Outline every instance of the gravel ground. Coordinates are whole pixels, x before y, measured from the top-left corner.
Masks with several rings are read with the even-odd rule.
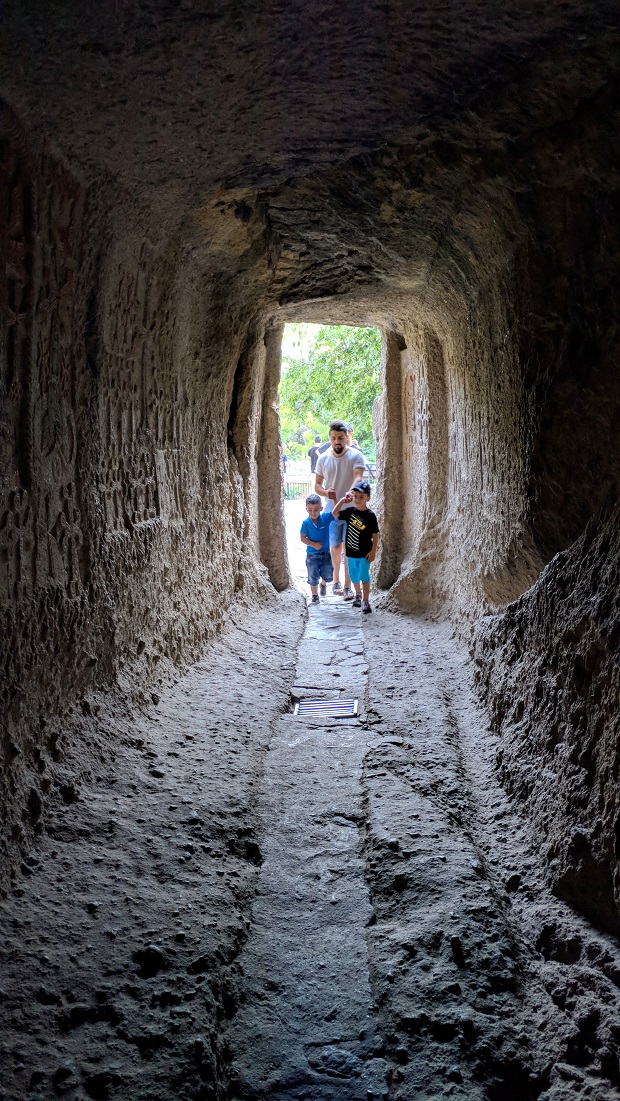
[[[147,710],[133,711],[109,697],[78,752],[68,753],[63,768],[80,776],[69,801],[59,802],[13,893],[4,900],[0,1014],[3,1036],[2,1101],[103,1098],[143,1101],[259,1098],[337,1101],[457,1098],[562,1101],[581,1097],[610,1101],[619,1095],[620,953],[613,939],[598,933],[549,893],[530,832],[495,779],[495,744],[470,688],[470,666],[444,626],[376,610],[367,617],[331,597],[309,610],[302,642],[303,603],[293,590],[256,610],[237,609],[226,631],[198,663]],[[306,722],[290,714],[291,695],[356,696],[361,710],[354,720]]]

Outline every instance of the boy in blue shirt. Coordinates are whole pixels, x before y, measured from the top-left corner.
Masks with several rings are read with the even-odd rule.
[[[300,532],[301,542],[307,547],[306,560],[308,580],[311,590],[311,600],[313,604],[319,604],[319,581],[320,583],[320,595],[325,596],[327,583],[332,581],[333,575],[333,568],[329,545],[329,527],[332,520],[332,512],[321,512],[322,502],[319,494],[310,494],[306,499],[307,519],[303,521]]]

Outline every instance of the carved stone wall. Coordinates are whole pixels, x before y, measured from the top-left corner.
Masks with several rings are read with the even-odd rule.
[[[34,583],[37,588],[58,587],[73,599],[79,597],[83,589],[87,565],[82,558],[82,521],[79,504],[80,492],[77,458],[77,372],[83,370],[81,355],[81,321],[76,300],[76,279],[81,253],[84,188],[62,160],[48,153],[42,165],[38,219],[38,263],[35,314],[35,339],[32,385],[32,417],[31,442],[32,488],[36,487],[38,506],[35,528],[36,560]]]
[[[35,246],[34,231],[35,209],[34,179],[31,164],[23,157],[17,141],[4,136],[0,142],[0,245],[2,260],[0,287],[1,326],[0,331],[0,381],[2,401],[0,447],[0,473],[2,496],[0,527],[2,546],[0,554],[3,598],[14,601],[31,593],[35,580],[34,521],[28,491],[32,486],[32,359],[35,282]]]
[[[78,600],[83,590],[87,568],[83,550],[83,527],[80,509],[80,475],[77,459],[77,430],[76,407],[79,369],[80,323],[76,315],[76,274],[80,261],[84,190],[62,160],[47,150],[38,176],[18,145],[6,139],[1,143],[3,202],[0,207],[3,272],[0,320],[2,339],[2,478],[3,506],[0,527],[2,534],[3,600],[9,609],[25,601],[42,600],[46,604]]]
[[[3,729],[1,874],[31,832],[40,828],[59,753],[57,717],[88,705],[83,694],[118,681],[141,699],[148,699],[170,667],[192,659],[217,629],[232,599],[263,591],[267,577],[259,559],[257,455],[261,437],[265,355],[251,292],[236,301],[229,280],[204,269],[173,239],[163,237],[156,246],[113,218],[98,187],[87,188],[67,162],[47,144],[31,155],[24,133],[7,108],[0,133],[0,593],[2,612],[1,695]]]
[[[378,482],[374,506],[380,522],[381,535],[375,569],[377,584],[382,589],[389,589],[399,577],[403,558],[406,534],[402,506],[404,491],[402,372],[402,358],[405,346],[403,337],[390,328],[383,335],[381,368],[382,392],[375,404],[373,415],[373,428],[377,444],[377,460]]]
[[[262,399],[263,403],[260,422],[260,433],[256,442],[256,455],[258,471],[258,486],[257,503],[260,556],[267,568],[271,582],[278,591],[285,589],[291,582],[285,542],[285,529],[283,503],[283,472],[280,449],[279,408],[278,388],[280,379],[281,339],[282,329],[278,328],[266,330],[264,341],[264,383]]]
[[[114,609],[113,651],[123,665],[136,655],[148,680],[163,657],[178,663],[190,658],[216,629],[233,596],[259,589],[265,580],[258,556],[256,446],[260,423],[263,374],[256,360],[256,330],[248,324],[253,302],[228,305],[238,326],[233,339],[226,323],[226,292],[217,279],[210,285],[204,274],[171,252],[155,255],[152,247],[142,242],[133,249],[120,240],[106,262],[103,291],[108,304],[102,331],[101,370],[98,385],[101,442],[99,464],[104,520],[102,575]]]
[[[448,410],[444,353],[438,338],[430,328],[404,321],[402,325],[404,349],[400,352],[398,401],[401,411],[402,484],[400,500],[392,503],[402,514],[402,530],[400,554],[400,575],[393,586],[392,597],[404,606],[420,610],[445,600],[446,594],[436,575],[444,553],[446,538],[445,527],[448,485]]]
[[[66,688],[68,669],[79,692],[88,648],[84,593],[89,569],[81,504],[82,474],[78,457],[78,404],[81,370],[81,328],[76,290],[83,235],[84,187],[59,155],[46,145],[35,159],[16,118],[2,106],[0,136],[0,597],[2,604],[1,707],[9,727],[5,735],[2,804],[4,841],[11,822],[14,840],[39,823],[43,798],[50,783],[40,748],[47,709],[55,710]],[[28,719],[31,734],[26,740],[18,733]]]

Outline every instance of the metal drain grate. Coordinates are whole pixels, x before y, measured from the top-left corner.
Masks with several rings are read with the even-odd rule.
[[[335,718],[356,716],[358,712],[358,699],[350,699],[327,700],[321,699],[304,699],[297,702],[294,707],[294,715],[298,716]]]

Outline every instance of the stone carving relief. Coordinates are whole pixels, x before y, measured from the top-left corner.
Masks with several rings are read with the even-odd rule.
[[[29,412],[31,385],[31,354],[34,290],[34,214],[33,183],[31,170],[21,154],[16,140],[0,139],[0,500],[0,581],[4,598],[16,599],[31,587],[33,579],[33,513],[28,492],[32,479],[32,447]]]
[[[101,404],[103,455],[101,475],[104,492],[106,527],[109,535],[125,534],[139,528],[166,524],[171,519],[182,519],[183,513],[180,461],[181,428],[180,424],[178,386],[159,359],[160,325],[153,293],[153,260],[151,248],[144,243],[134,272],[119,265],[114,309],[108,329],[104,335],[105,355]]]
[[[418,448],[422,451],[427,451],[429,444],[430,404],[428,395],[418,394],[416,413]]]
[[[411,463],[414,457],[414,442],[412,436],[412,426],[415,397],[415,381],[413,373],[410,368],[406,368],[403,380],[403,399],[402,403],[403,415],[403,453],[406,464]]]
[[[59,586],[75,597],[82,587],[80,558],[81,526],[76,491],[75,355],[76,342],[75,287],[82,228],[83,189],[65,164],[48,152],[35,190],[32,169],[20,141],[8,139],[0,142],[0,252],[4,277],[0,287],[0,484],[0,559],[3,590],[9,601],[28,597],[36,587]]]
[[[48,155],[45,160],[40,208],[40,279],[37,291],[36,314],[36,364],[32,420],[35,472],[39,493],[36,538],[37,548],[36,585],[61,585],[71,597],[77,595],[82,587],[80,561],[81,523],[76,491],[75,349],[77,342],[75,311],[75,282],[80,256],[84,194],[82,187],[62,161]]]

